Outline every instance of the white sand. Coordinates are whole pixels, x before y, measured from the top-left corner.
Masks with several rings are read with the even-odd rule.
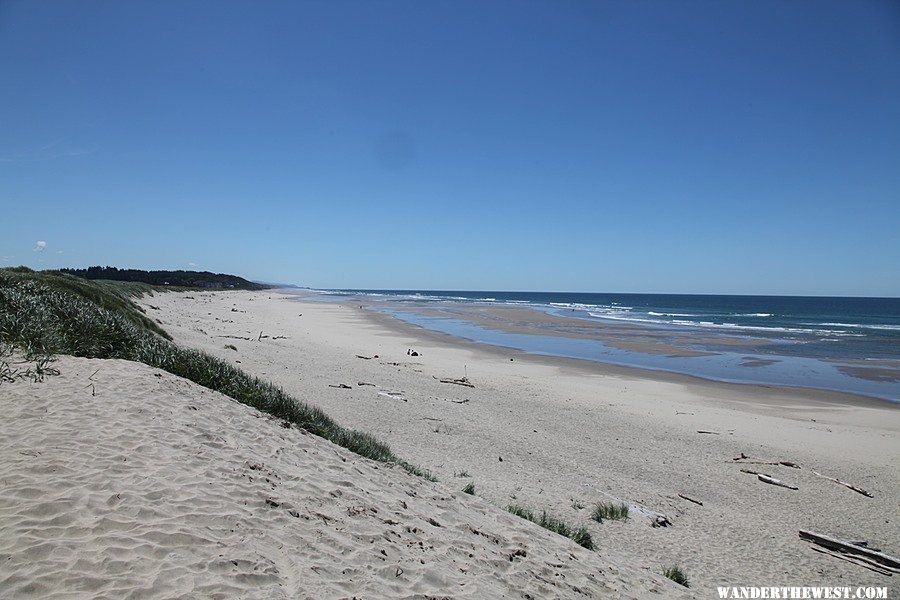
[[[529,357],[516,352],[500,352],[407,327],[387,324],[364,309],[293,300],[276,292],[162,294],[143,302],[179,342],[236,362],[247,371],[278,383],[291,393],[321,407],[345,425],[375,433],[404,458],[433,470],[446,488],[457,489],[474,479],[479,495],[500,508],[514,502],[536,509],[545,508],[577,524],[588,524],[604,561],[615,557],[635,565],[649,576],[674,563],[682,565],[696,588],[711,596],[714,585],[896,585],[892,579],[816,552],[796,536],[800,527],[869,542],[891,554],[900,554],[900,410],[835,394],[709,383],[669,376],[647,377],[645,373]],[[604,498],[601,491],[666,512],[675,525],[652,529],[645,518],[599,524],[588,521],[590,506]],[[743,453],[761,461],[792,461],[804,467],[745,465],[799,486],[797,492],[761,483],[730,459]],[[875,493],[871,499],[813,475],[813,470],[848,481]],[[476,389],[439,383],[434,377],[461,377],[466,373]],[[704,502],[701,507],[678,497],[679,492]],[[418,358],[405,355],[409,347],[422,353]],[[257,340],[260,333],[287,338]],[[342,383],[352,385],[350,390],[328,387]],[[357,359],[356,354],[380,357],[372,360]],[[472,477],[453,477],[463,470]],[[576,510],[573,500],[587,507]]]
[[[453,477],[438,485],[361,457],[187,381],[133,362],[59,358],[60,375],[38,383],[22,381],[0,387],[0,598],[487,598],[688,597],[683,588],[655,574],[631,566],[615,553],[595,553],[497,508],[486,500],[460,493]],[[295,365],[294,375],[310,365]]]

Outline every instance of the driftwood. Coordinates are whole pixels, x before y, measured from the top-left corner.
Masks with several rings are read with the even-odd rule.
[[[367,382],[359,382],[358,381],[357,386],[361,387],[364,386],[371,386],[375,387],[375,384]]]
[[[798,490],[798,487],[787,483],[767,475],[763,474],[758,474],[757,476],[760,481],[773,485],[782,487],[793,490]]]
[[[886,554],[854,543],[811,531],[801,529],[798,536],[802,539],[845,554],[850,554],[869,563],[874,563],[877,567],[894,572],[900,573],[900,559]]]
[[[248,341],[252,339],[249,337],[233,335],[220,335],[216,337],[225,338],[227,338],[244,340]]]
[[[329,384],[328,387],[342,389],[352,389],[351,386],[350,386],[346,384],[343,383],[335,385]]]
[[[705,434],[720,435],[720,433],[719,432],[704,430],[697,430],[697,433],[700,434]]]
[[[598,489],[597,492],[615,502],[628,505],[629,513],[634,512],[649,518],[653,527],[666,527],[672,525],[670,519],[663,513],[656,511],[638,503],[626,501]]]
[[[802,468],[797,464],[790,461],[752,461],[746,459],[751,458],[742,452],[740,456],[732,458],[732,461],[740,461],[740,464],[754,464],[763,465],[784,466],[797,469]]]
[[[786,489],[798,490],[799,488],[772,477],[769,475],[748,469],[741,469],[741,472],[756,475],[760,481],[773,485],[788,488]]]
[[[863,489],[846,482],[840,480],[836,478],[829,477],[815,471],[812,471],[815,475],[820,477],[834,482],[844,486],[860,494],[871,498],[874,497],[871,493]]]
[[[474,384],[473,384],[465,377],[457,379],[450,378],[440,379],[433,376],[434,379],[438,379],[439,382],[443,383],[461,385],[466,387],[475,388]]]
[[[696,504],[703,506],[703,502],[692,498],[680,493],[677,495],[681,498]]]
[[[875,563],[870,562],[864,558],[851,555],[847,555],[834,551],[829,550],[825,548],[821,548],[813,546],[811,549],[817,552],[831,556],[857,565],[886,576],[892,576],[892,572],[889,570]]]
[[[365,355],[358,355],[357,353],[356,357],[360,359],[369,360],[370,360],[374,357],[363,356]]]

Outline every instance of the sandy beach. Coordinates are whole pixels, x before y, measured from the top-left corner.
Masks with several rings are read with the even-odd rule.
[[[619,556],[598,554],[493,506],[489,501],[366,459],[223,396],[162,371],[128,361],[62,357],[55,363],[61,374],[37,383],[23,381],[1,387],[0,404],[6,416],[0,423],[0,598],[310,598],[477,598],[692,597],[662,576],[636,568]]]
[[[408,326],[356,306],[312,302],[273,292],[219,292],[158,295],[142,303],[177,341],[239,364],[245,371],[277,383],[293,395],[322,408],[345,425],[371,432],[389,443],[397,454],[435,472],[442,486],[459,489],[472,480],[481,499],[500,508],[512,503],[553,513],[590,530],[602,558],[618,557],[649,577],[676,563],[684,569],[696,590],[712,594],[716,585],[890,585],[893,579],[817,552],[797,537],[800,528],[861,540],[895,555],[900,547],[900,529],[896,521],[900,482],[900,411],[891,404],[843,394],[720,383],[543,357],[471,344]],[[671,527],[651,527],[650,520],[634,513],[626,522],[593,523],[588,517],[593,505],[612,496],[666,514]],[[740,469],[758,470],[800,488],[795,491],[763,483]],[[813,471],[862,487],[874,495],[871,499],[817,475]],[[474,389],[439,381],[467,377]],[[794,462],[799,468],[764,463]]]

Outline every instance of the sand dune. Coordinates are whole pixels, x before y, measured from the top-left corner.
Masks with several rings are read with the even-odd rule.
[[[483,499],[456,491],[449,483],[431,483],[400,470],[368,460],[180,378],[133,362],[59,357],[60,374],[41,383],[19,382],[0,386],[0,594],[4,598],[491,598],[688,597],[690,593],[659,575],[630,565],[614,553],[587,551],[564,538],[507,513]]]

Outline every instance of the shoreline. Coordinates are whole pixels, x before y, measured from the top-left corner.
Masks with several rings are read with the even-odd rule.
[[[372,308],[371,304],[363,303],[363,315],[377,325],[385,327],[399,334],[406,335],[414,334],[435,342],[482,350],[495,356],[525,359],[590,375],[607,375],[637,379],[649,379],[666,382],[700,386],[724,386],[731,391],[731,386],[751,388],[746,392],[748,396],[758,395],[761,390],[793,398],[799,397],[812,404],[830,405],[863,406],[894,409],[900,409],[900,401],[858,393],[807,386],[797,386],[721,380],[670,370],[616,364],[596,360],[536,353],[500,345],[496,345],[430,329],[404,321],[385,312]],[[358,310],[359,302],[342,301],[334,302],[350,310]],[[759,401],[747,399],[747,403]]]

